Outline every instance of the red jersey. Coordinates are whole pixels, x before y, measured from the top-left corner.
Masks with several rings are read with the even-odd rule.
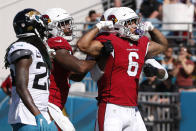
[[[1,87],[2,88],[6,88],[7,90],[6,94],[10,96],[11,95],[12,83],[12,79],[10,75],[8,75],[6,79],[2,82]]]
[[[49,98],[49,102],[50,102],[56,105],[62,110],[66,102],[70,86],[69,83],[69,79],[68,79],[70,72],[71,71],[67,70],[60,65],[59,63],[54,60],[53,63],[53,68],[51,72],[50,79],[50,84],[49,93],[50,91]],[[72,49],[68,42],[63,38],[61,37],[56,37],[48,39],[48,43],[49,47],[55,50],[61,49],[65,49],[69,51],[72,55]]]
[[[99,80],[97,84],[98,84],[98,101],[101,102],[107,102],[119,105],[128,106],[137,106],[138,88],[140,75],[143,67],[146,54],[149,41],[149,39],[148,38],[144,36],[139,39],[137,43],[131,43],[128,41],[120,38],[112,34],[108,34],[110,35],[100,35],[95,39],[101,42],[103,42],[107,40],[110,40],[112,45],[113,45],[114,50],[109,57],[106,63],[105,69],[104,70],[104,74]]]
[[[11,77],[9,74],[6,79],[2,82],[1,86],[2,88],[6,88],[10,90],[11,90],[12,86],[12,82]]]

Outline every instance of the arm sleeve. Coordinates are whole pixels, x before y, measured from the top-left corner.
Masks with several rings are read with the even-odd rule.
[[[168,77],[168,73],[166,69],[158,62],[154,59],[147,59],[145,62],[145,64],[150,64],[154,67],[159,69],[163,69],[165,72],[165,76],[161,79],[158,80],[166,80]]]

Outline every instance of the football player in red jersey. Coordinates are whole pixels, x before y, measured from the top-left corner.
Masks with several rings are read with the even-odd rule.
[[[73,38],[72,27],[73,18],[63,9],[59,8],[53,8],[46,11],[45,14],[49,16],[50,20],[48,27],[49,26],[51,36],[52,37],[47,40],[47,42],[50,48],[55,50],[56,55],[54,56],[53,63],[53,68],[51,72],[50,79],[50,87],[49,92],[50,90],[49,101],[49,111],[52,117],[60,128],[63,130],[67,131],[71,131],[75,130],[72,124],[67,117],[62,114],[62,110],[66,102],[70,86],[69,83],[69,79],[70,73],[71,71],[79,74],[87,72],[94,66],[95,62],[94,60],[80,60],[73,56],[72,53],[72,49],[69,43],[70,42],[71,42]],[[73,76],[74,80],[76,80]]]
[[[6,79],[2,82],[1,87],[4,92],[5,93],[9,96],[11,96],[11,92],[12,84],[11,76],[9,74]]]
[[[139,18],[135,12],[131,9],[127,7],[122,7],[113,11],[112,11],[108,18],[112,21],[103,21],[99,22],[96,26],[80,38],[77,44],[81,51],[93,56],[98,57],[103,46],[103,43],[111,43],[114,49],[107,60],[105,64],[103,69],[104,73],[101,77],[98,82],[98,97],[97,97],[99,106],[97,118],[96,130],[103,131],[123,131],[121,130],[130,131],[146,131],[146,128],[137,107],[137,103],[139,79],[142,69],[145,60],[154,56],[166,50],[168,43],[166,38],[158,30],[148,23],[144,25],[143,29],[140,28],[140,23],[137,22]],[[142,35],[142,31],[149,31],[153,41],[151,41],[146,37]],[[107,32],[102,32],[103,29],[111,28],[114,23],[114,29]]]
[[[162,81],[167,79],[168,78],[168,74],[166,69],[158,62],[154,59],[146,59],[145,62],[145,64],[143,68],[143,71],[146,77],[151,77],[156,75],[158,79]],[[103,70],[103,66],[105,62],[107,59],[107,57],[99,57],[99,61],[96,62],[96,64],[90,72],[91,74],[91,78],[95,81],[97,82],[101,77],[104,73]],[[110,8],[106,10],[103,14],[101,18],[101,21],[103,21],[107,20],[108,16],[112,13],[111,12],[117,9],[119,9],[119,8],[113,7],[114,8]],[[146,27],[149,28],[149,26],[152,30],[154,27],[151,22],[145,22]],[[145,33],[147,33],[148,29],[144,29]],[[121,8],[125,8],[123,7],[119,7]],[[87,57],[89,57],[88,55]]]

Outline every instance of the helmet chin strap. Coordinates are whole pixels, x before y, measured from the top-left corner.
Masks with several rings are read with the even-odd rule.
[[[21,34],[15,36],[18,38],[27,37],[37,35],[34,33],[24,33],[26,34]]]
[[[47,38],[46,37],[42,38],[41,37],[39,33],[35,27],[35,30],[34,28],[35,32],[37,35],[43,42],[46,47],[48,52],[50,52],[50,50],[51,50],[46,41],[47,41]]]

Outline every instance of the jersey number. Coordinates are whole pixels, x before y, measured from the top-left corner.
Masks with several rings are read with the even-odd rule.
[[[42,62],[38,62],[36,66],[36,69],[40,69],[41,67],[45,67],[46,71],[46,72],[43,72],[45,73],[35,75],[34,82],[33,83],[33,87],[32,88],[44,90],[46,90],[48,85],[49,85],[49,82],[45,82],[44,85],[40,85],[38,84],[39,80],[40,79],[46,77],[48,72],[47,72],[47,68],[46,64]]]
[[[135,57],[135,59],[139,59],[139,57],[137,53],[135,52],[130,52],[129,55],[129,59],[128,57],[129,61],[128,68],[127,72],[129,76],[136,76],[139,66],[138,62],[134,62],[132,58]]]

